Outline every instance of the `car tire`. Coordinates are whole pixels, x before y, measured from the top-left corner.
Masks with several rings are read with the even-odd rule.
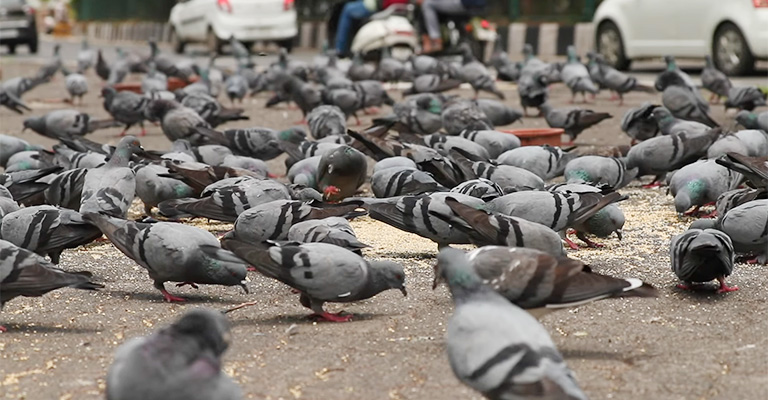
[[[186,44],[179,36],[176,31],[175,28],[172,28],[171,33],[171,41],[172,47],[175,53],[178,54],[183,54],[185,50]]]
[[[289,39],[280,40],[276,42],[278,46],[285,49],[287,53],[291,53],[293,49],[294,45],[294,38],[287,38]]]
[[[612,21],[605,21],[599,24],[595,40],[597,53],[602,54],[608,64],[619,70],[628,70],[631,64],[631,60],[627,59],[624,49],[623,39],[617,26]]]
[[[712,48],[712,58],[717,68],[725,74],[730,76],[747,74],[753,71],[755,62],[754,58],[744,37],[741,31],[736,25],[729,23],[724,23],[718,27],[713,37]]]
[[[212,28],[209,28],[206,39],[206,44],[210,53],[218,55],[221,55],[222,53],[223,42],[217,37]]]
[[[10,54],[15,54],[16,52],[16,44],[8,44],[7,46],[9,55]]]
[[[37,54],[38,50],[38,39],[39,38],[35,37],[26,45],[28,45],[28,49],[30,54]]]

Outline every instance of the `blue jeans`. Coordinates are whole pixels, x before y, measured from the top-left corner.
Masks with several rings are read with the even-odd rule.
[[[371,12],[365,7],[362,0],[346,3],[341,13],[336,34],[335,46],[338,54],[345,54],[347,51],[351,40],[350,33],[353,21],[351,20],[361,20],[370,16]]]

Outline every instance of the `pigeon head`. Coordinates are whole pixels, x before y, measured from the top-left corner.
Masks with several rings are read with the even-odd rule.
[[[105,102],[111,102],[111,100],[117,92],[115,88],[111,86],[106,86],[102,88],[101,93],[100,92],[101,97],[105,99]]]
[[[22,132],[27,129],[30,129],[38,133],[42,133],[45,132],[45,121],[44,117],[31,117],[24,120],[23,124],[23,128]]]
[[[602,238],[608,237],[612,233],[616,233],[617,237],[621,240],[623,235],[622,229],[625,222],[625,216],[619,207],[615,204],[609,204],[586,221],[586,226],[590,233]]]
[[[660,127],[666,125],[670,125],[668,124],[674,123],[675,119],[672,115],[670,111],[664,107],[657,107],[653,109],[652,115],[655,120]]]
[[[166,330],[174,336],[185,336],[193,339],[197,341],[201,348],[211,349],[215,355],[222,355],[229,345],[230,325],[226,317],[220,312],[208,309],[201,308],[188,312]]]
[[[704,181],[699,179],[695,179],[686,183],[686,185],[678,190],[675,196],[675,208],[678,213],[683,213],[689,209],[693,204],[702,204],[701,200],[703,199],[706,193],[706,185]]]
[[[158,100],[154,100],[149,103],[145,110],[145,116],[151,121],[157,121],[163,118],[167,112],[180,106],[180,104],[173,100],[166,100],[160,99]]]
[[[667,65],[667,70],[670,71],[675,70],[677,66],[676,61],[674,57],[670,55],[666,55],[662,58]]]
[[[371,261],[370,264],[374,274],[373,283],[379,291],[390,289],[397,289],[401,291],[405,297],[408,294],[405,286],[405,274],[403,268],[400,264],[390,261],[382,260],[380,261]]]
[[[435,269],[436,276],[433,285],[433,290],[440,281],[446,281],[455,300],[462,297],[462,294],[475,290],[483,286],[482,280],[477,274],[471,266],[464,252],[460,250],[449,247],[445,247],[439,252]]]
[[[735,120],[741,125],[746,128],[750,129],[754,129],[756,126],[757,114],[751,112],[746,110],[741,110],[736,114]]]

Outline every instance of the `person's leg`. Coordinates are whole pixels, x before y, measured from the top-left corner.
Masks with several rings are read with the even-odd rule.
[[[440,39],[440,34],[439,23],[437,15],[437,9],[439,6],[440,0],[424,0],[421,6],[422,13],[427,32],[430,39],[435,40]]]
[[[433,8],[439,13],[451,15],[463,14],[467,12],[462,3],[461,0],[439,0],[434,2]]]
[[[336,36],[336,49],[339,54],[342,54],[346,52],[349,46],[351,40],[350,35],[353,20],[359,20],[368,17],[371,13],[365,6],[362,0],[347,3],[344,7],[340,16]]]

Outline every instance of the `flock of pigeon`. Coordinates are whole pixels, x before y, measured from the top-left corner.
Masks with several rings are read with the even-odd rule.
[[[206,67],[164,56],[153,42],[148,57],[121,52],[111,65],[84,41],[75,72],[68,71],[58,54],[33,77],[12,78],[2,83],[2,105],[18,113],[31,111],[21,96],[61,72],[73,106],[89,90],[84,75],[92,65],[105,83],[101,93],[109,119],[98,120],[73,108],[26,118],[24,128],[60,142],[47,150],[14,136],[0,135],[0,260],[0,302],[20,296],[39,296],[61,287],[95,290],[104,287],[88,272],[68,272],[57,268],[62,252],[106,237],[120,251],[144,268],[166,302],[184,301],[166,290],[165,283],[241,286],[247,294],[246,273],[253,270],[291,286],[316,320],[348,322],[353,316],[325,312],[324,302],[355,302],[394,288],[407,295],[403,266],[390,261],[366,259],[348,220],[363,215],[434,241],[439,246],[434,284],[447,283],[456,307],[447,330],[446,347],[455,376],[490,399],[527,398],[586,399],[538,318],[548,312],[611,297],[655,297],[658,290],[635,278],[621,279],[592,272],[586,264],[567,257],[563,241],[574,250],[580,247],[566,235],[571,232],[589,246],[601,246],[589,237],[621,236],[625,220],[619,190],[640,177],[654,176],[653,185],[666,181],[678,213],[698,214],[702,206],[716,204],[716,209],[671,240],[671,267],[686,289],[717,279],[719,292],[737,290],[724,281],[732,272],[737,255],[751,262],[768,263],[768,112],[752,113],[753,108],[765,105],[765,94],[755,87],[736,87],[708,62],[701,85],[739,110],[735,120],[746,129],[729,132],[712,119],[695,83],[668,56],[667,67],[651,88],[609,66],[592,53],[584,66],[571,46],[566,63],[544,63],[525,47],[525,61],[514,63],[500,50],[490,60],[496,76],[467,50],[456,64],[420,54],[403,63],[384,54],[375,66],[357,57],[344,69],[332,54],[321,54],[312,64],[289,59],[285,54],[258,73],[249,52],[233,39],[236,72],[217,68],[213,56]],[[242,391],[220,369],[229,329],[224,313],[197,309],[148,337],[132,339],[118,349],[107,379],[107,399],[240,399]],[[548,85],[562,81],[575,95],[595,95],[604,88],[621,96],[629,91],[662,92],[662,105],[647,103],[626,112],[620,127],[637,143],[621,156],[578,155],[571,149],[548,146],[522,146],[516,136],[493,129],[520,119],[525,114],[496,100],[442,94],[464,83],[504,99],[495,79],[516,81],[522,106],[538,108],[550,126],[561,128],[571,137],[612,116],[582,108],[556,108],[548,102]],[[217,125],[249,118],[236,104],[249,94],[270,91],[267,107],[293,101],[303,112],[310,134],[298,126],[279,131],[263,127],[217,131]],[[90,141],[85,135],[103,127],[142,127],[145,121],[158,124],[171,143],[170,151],[148,151],[126,131],[116,147]],[[393,112],[375,119],[366,130],[348,129],[347,119],[387,104]],[[233,223],[233,229],[222,237],[182,222],[197,217]],[[382,82],[411,81],[402,101],[394,102]],[[269,172],[265,161],[285,155],[287,175],[279,178]],[[141,94],[121,88],[128,73],[142,73]],[[137,221],[126,217],[136,196],[142,201],[146,215]],[[473,244],[479,247],[468,253],[449,247],[453,244]],[[367,181],[374,197],[354,197]],[[175,79],[187,84],[171,93],[167,84]],[[224,107],[217,98],[224,92],[233,108]],[[565,183],[546,183],[562,175]]]

